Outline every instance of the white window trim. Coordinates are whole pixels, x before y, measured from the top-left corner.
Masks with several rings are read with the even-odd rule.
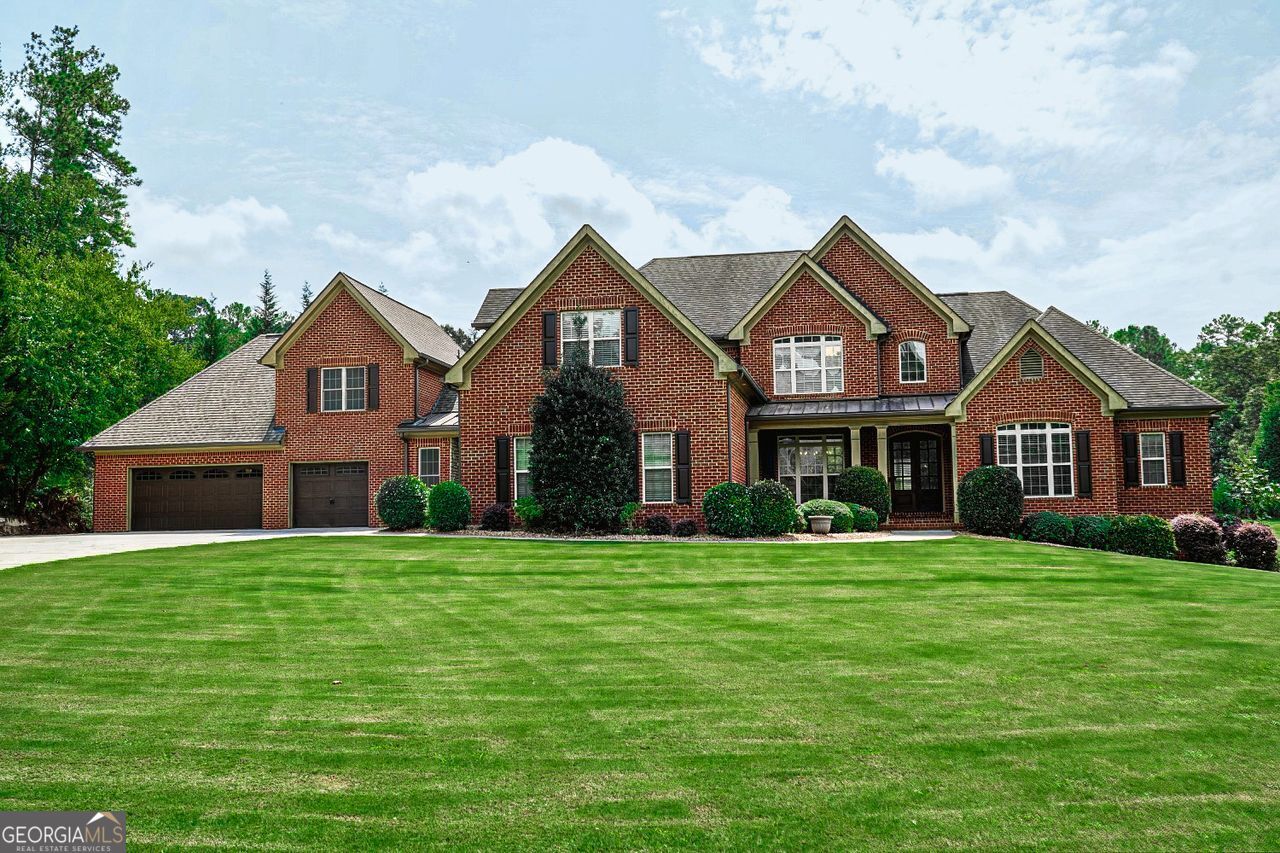
[[[320,412],[361,411],[366,410],[368,397],[368,374],[367,367],[363,365],[348,365],[339,367],[325,367],[321,368],[319,393],[320,397]],[[361,405],[357,407],[347,407],[347,392],[349,387],[347,383],[347,371],[352,369],[359,369],[364,377],[364,383],[362,387]],[[325,374],[334,372],[338,370],[341,381],[340,389],[341,393],[342,406],[338,408],[333,408],[325,406]],[[332,391],[337,389],[327,389]]]
[[[832,481],[839,476],[839,472],[831,473],[826,471],[826,463],[825,450],[828,445],[838,446],[844,458],[844,446],[843,437],[836,434],[825,434],[816,436],[807,436],[785,435],[778,438],[779,455],[785,444],[795,444],[797,451],[796,470],[794,474],[786,476],[795,480],[794,486],[791,490],[798,506],[801,502],[801,481],[803,476],[818,476],[816,475],[801,475],[799,469],[799,448],[802,443],[811,443],[816,439],[823,450],[824,469],[823,478],[823,492],[822,499],[830,499]],[[852,463],[847,459],[843,459],[842,471]],[[780,482],[783,475],[777,474],[777,478]]]
[[[675,459],[674,432],[649,432],[641,434],[640,457],[641,475],[640,479],[641,491],[641,502],[645,504],[658,505],[671,505],[675,503]],[[645,440],[651,436],[666,436],[670,444],[670,464],[666,466],[645,466],[644,461],[644,452]],[[670,499],[650,501],[647,495],[647,479],[646,475],[648,471],[664,471],[669,473],[671,480]]]
[[[1074,487],[1075,483],[1074,438],[1071,425],[1060,422],[1044,421],[1045,429],[1024,431],[1020,428],[1026,423],[1043,423],[1038,421],[1030,421],[998,425],[995,436],[995,460],[997,465],[1014,471],[1021,482],[1023,469],[1021,436],[1028,433],[1046,435],[1047,463],[1026,463],[1030,466],[1039,467],[1043,465],[1048,468],[1048,481],[1049,493],[1042,495],[1024,495],[1024,500],[1065,499],[1075,497]],[[1002,428],[1013,427],[1012,433],[1015,437],[1015,455],[1016,463],[1012,465],[1000,463],[999,438]],[[1054,465],[1065,465],[1070,468],[1071,490],[1065,493],[1054,492],[1055,484],[1053,473]],[[1055,462],[1053,458],[1053,437],[1054,433],[1067,435],[1068,458],[1066,462]]]
[[[1164,432],[1147,432],[1138,434],[1138,455],[1140,482],[1143,487],[1163,487],[1169,485],[1168,459],[1168,452],[1166,436]],[[1146,470],[1146,461],[1154,461],[1158,459],[1161,463],[1163,474],[1163,481],[1156,483],[1147,483]],[[1143,436],[1154,435],[1160,438],[1161,453],[1159,457],[1147,457],[1144,452]]]
[[[621,367],[623,359],[622,346],[623,328],[622,308],[581,311],[567,311],[561,313],[560,342],[560,358],[562,363],[567,363],[566,345],[572,343],[583,343],[582,339],[570,340],[565,334],[565,323],[567,319],[579,316],[585,317],[585,325],[588,363],[594,366],[606,369]],[[618,364],[595,364],[595,342],[600,341],[614,341],[618,341]],[[618,336],[595,337],[593,317],[599,314],[615,314],[618,318],[617,326]]]
[[[529,495],[521,494],[519,484],[519,475],[523,473],[528,474],[530,469],[519,469],[518,464],[519,454],[517,448],[517,444],[522,441],[527,441],[530,445],[530,453],[532,448],[532,443],[531,436],[513,436],[511,449],[512,479],[511,477],[512,493],[516,501],[524,497],[532,497],[532,486],[530,481]]]
[[[418,450],[418,476],[421,481],[426,482],[423,470],[423,464],[424,454],[428,452],[434,452],[436,455],[436,483],[428,485],[434,485],[444,481],[442,466],[442,456],[438,447],[420,447]]]
[[[899,384],[921,384],[926,383],[928,378],[927,355],[927,348],[924,341],[912,339],[913,340],[901,341],[898,347],[899,363]],[[919,344],[921,352],[921,363],[923,370],[923,374],[922,378],[909,380],[903,378],[903,362],[902,358],[903,350],[908,344]]]
[[[815,335],[795,335],[774,339],[773,344],[773,389],[775,396],[802,396],[818,394],[842,393],[844,389],[844,358],[842,337],[837,335],[817,334]],[[818,391],[797,391],[797,365],[795,349],[797,345],[809,345],[817,342],[820,350],[819,363],[822,389]],[[826,354],[822,350],[829,344],[837,344],[840,349],[840,365],[841,375],[839,387],[828,388]],[[782,392],[778,391],[777,375],[784,372],[790,374],[792,391]],[[790,368],[781,370],[778,366],[778,352],[785,349],[790,349]],[[817,338],[816,342],[809,340],[797,342],[797,338]]]

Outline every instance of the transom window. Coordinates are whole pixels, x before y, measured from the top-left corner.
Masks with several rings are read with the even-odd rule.
[[[202,479],[224,479],[229,478],[229,474],[226,470],[218,469],[207,469],[202,474]]]
[[[1167,484],[1165,433],[1141,433],[1139,439],[1142,485],[1147,486],[1162,486]]]
[[[922,383],[926,381],[926,351],[924,343],[920,341],[904,341],[899,346],[900,383]]]
[[[426,485],[433,486],[439,484],[441,479],[440,474],[440,449],[435,447],[421,447],[418,452],[419,470],[419,477]]]
[[[843,388],[843,363],[842,340],[839,336],[825,335],[807,335],[775,339],[773,349],[774,373],[774,393],[779,394],[804,394],[841,392]]]
[[[1043,356],[1036,349],[1029,349],[1019,358],[1019,369],[1020,379],[1043,379],[1044,371]]]
[[[583,355],[593,366],[604,367],[620,366],[621,362],[621,310],[615,309],[583,312],[562,312],[561,317],[562,358],[567,363],[573,355]]]
[[[673,501],[674,485],[674,469],[673,434],[669,432],[642,434],[642,452],[643,486],[642,501],[646,503],[669,503]]]
[[[531,483],[530,464],[532,441],[530,437],[514,437],[513,468],[514,472],[515,494],[516,499],[532,496],[533,492]]]
[[[998,464],[1014,471],[1022,482],[1024,495],[1028,497],[1069,497],[1073,495],[1071,427],[1065,423],[1032,422],[1000,426],[997,430],[997,442]]]
[[[793,492],[798,504],[812,499],[829,497],[833,481],[845,468],[843,436],[838,435],[780,437],[778,443],[778,480]]]
[[[366,394],[365,367],[352,367],[322,368],[322,411],[365,410]]]

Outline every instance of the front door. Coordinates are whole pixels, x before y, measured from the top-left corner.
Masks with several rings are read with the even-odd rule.
[[[943,507],[942,486],[941,439],[921,432],[894,437],[890,443],[892,507],[893,512],[941,512]]]

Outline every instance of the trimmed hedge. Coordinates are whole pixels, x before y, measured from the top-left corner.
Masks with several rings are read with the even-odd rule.
[[[1153,515],[1120,515],[1113,518],[1107,538],[1107,550],[1132,555],[1168,559],[1173,559],[1176,554],[1176,545],[1172,528],[1168,521]]]
[[[1221,527],[1214,519],[1198,514],[1182,514],[1172,520],[1171,525],[1180,558],[1188,561],[1213,564],[1225,564],[1227,556],[1227,551]]]
[[[465,528],[470,518],[471,506],[471,498],[467,490],[459,483],[445,480],[432,488],[428,505],[427,520],[430,527],[442,531],[453,531]]]
[[[1236,560],[1238,565],[1250,568],[1269,570],[1276,570],[1277,539],[1270,527],[1259,523],[1244,523],[1237,529],[1234,536]]]
[[[818,515],[832,515],[831,533],[843,533],[852,532],[854,524],[853,514],[846,504],[831,500],[819,499],[814,499],[801,504],[798,508],[807,525],[811,516]]]
[[[1105,550],[1108,536],[1113,520],[1108,516],[1090,515],[1076,516],[1073,520],[1073,544],[1079,547],[1097,550]]]
[[[687,538],[697,535],[699,531],[696,522],[691,519],[685,519],[676,523],[672,529],[672,535],[681,538]]]
[[[889,517],[891,496],[888,484],[883,474],[877,469],[864,466],[855,466],[847,468],[832,481],[831,494],[834,500],[844,503],[852,503],[869,508],[877,514],[879,523],[885,523]]]
[[[484,509],[480,524],[481,529],[487,531],[509,531],[511,527],[511,514],[507,505],[494,503]]]
[[[644,520],[644,528],[649,535],[656,536],[667,536],[672,534],[673,526],[670,517],[661,514],[649,516]]]
[[[768,536],[778,536],[794,530],[799,516],[796,509],[793,493],[776,480],[763,479],[756,482],[749,489],[753,529],[757,535]]]
[[[741,484],[728,482],[716,485],[707,490],[702,501],[702,508],[707,525],[708,532],[715,535],[736,538],[749,536],[752,531],[751,499],[747,487]]]
[[[422,528],[426,526],[430,489],[419,477],[408,475],[399,475],[385,479],[379,487],[375,496],[375,504],[378,515],[387,528],[394,530],[401,530]]]
[[[870,508],[853,503],[846,504],[853,517],[853,531],[860,532],[877,532],[880,524],[878,514]]]
[[[958,504],[961,521],[966,528],[975,533],[997,536],[1010,537],[1018,528],[1022,518],[1024,502],[1022,486],[1018,476],[1008,469],[993,465],[974,468],[962,478],[958,492]]]
[[[1022,521],[1022,534],[1028,541],[1065,545],[1073,544],[1074,538],[1074,527],[1071,519],[1060,513],[1048,511],[1043,511],[1027,515]]]

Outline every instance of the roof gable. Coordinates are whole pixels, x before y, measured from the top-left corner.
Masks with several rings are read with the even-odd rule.
[[[873,340],[880,335],[886,334],[888,330],[884,322],[848,290],[842,286],[807,254],[802,253],[778,280],[751,308],[728,333],[728,338],[746,345],[750,343],[750,330],[780,300],[796,281],[806,274],[813,278],[839,302],[865,324],[867,340]]]
[[[639,271],[708,335],[717,340],[727,339],[730,331],[741,319],[779,280],[803,252],[799,250],[788,251],[743,253],[656,258],[643,265]]]

